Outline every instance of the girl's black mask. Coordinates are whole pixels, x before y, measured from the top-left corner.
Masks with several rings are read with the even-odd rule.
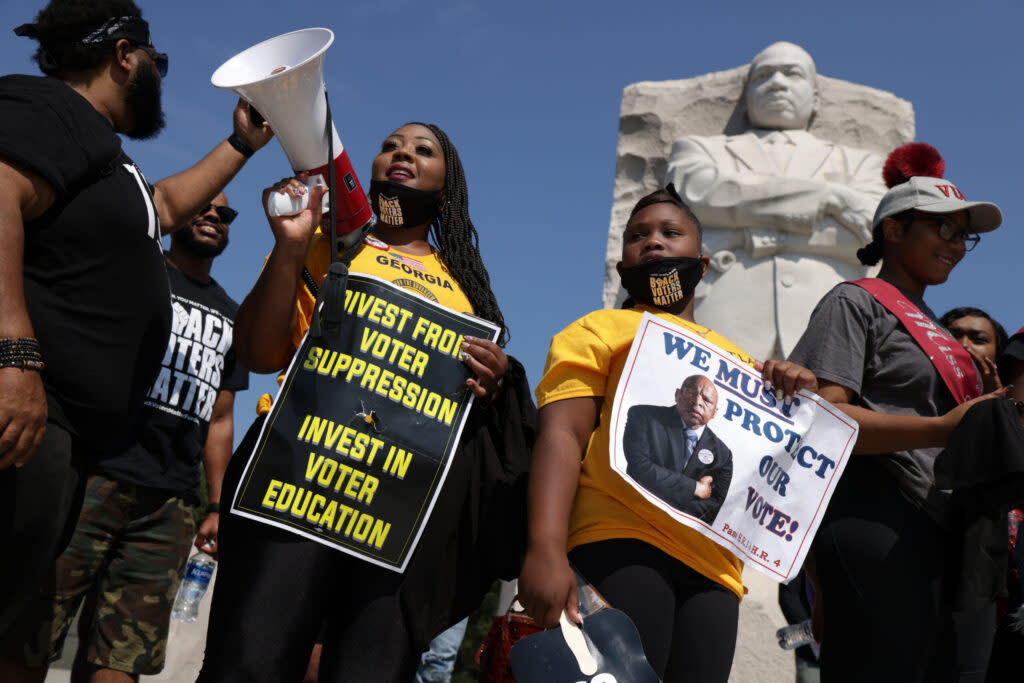
[[[380,222],[393,227],[412,227],[430,223],[440,213],[441,203],[441,190],[428,191],[411,188],[401,184],[388,181],[372,180],[369,187],[369,195],[372,206]]]
[[[628,267],[622,267],[620,276],[622,285],[636,303],[662,308],[670,306],[691,296],[703,275],[703,262],[701,258],[687,257],[672,257],[652,260]]]

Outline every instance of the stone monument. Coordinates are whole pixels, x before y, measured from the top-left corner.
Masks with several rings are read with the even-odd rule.
[[[812,57],[796,44],[781,42],[766,47],[749,65],[686,80],[636,83],[625,88],[621,110],[614,199],[607,254],[604,306],[617,306],[624,298],[614,266],[621,254],[621,236],[630,209],[638,198],[671,181],[701,220],[704,228],[704,254],[711,258],[711,267],[696,292],[696,321],[722,333],[757,358],[783,357],[792,350],[819,298],[836,283],[864,276],[869,271],[857,262],[855,251],[871,240],[871,217],[885,189],[880,170],[887,152],[915,137],[912,104],[883,91],[817,75]]]

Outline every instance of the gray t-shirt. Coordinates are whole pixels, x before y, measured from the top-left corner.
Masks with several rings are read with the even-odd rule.
[[[823,297],[812,314],[808,326],[788,360],[809,368],[818,378],[838,384],[853,391],[855,404],[880,413],[932,417],[939,416],[954,408],[957,404],[932,362],[899,321],[867,291],[857,285],[839,284]],[[934,460],[942,448],[920,448],[881,455],[854,456],[873,458],[895,477],[901,488],[942,524],[949,519],[949,494],[934,487]],[[938,324],[936,316],[919,297],[900,291],[925,314]]]

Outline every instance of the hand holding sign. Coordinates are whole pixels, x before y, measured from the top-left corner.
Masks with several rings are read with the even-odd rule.
[[[546,628],[551,628],[557,624],[563,611],[568,612],[570,618],[578,624],[582,621],[579,611],[579,597],[576,577],[568,561],[564,544],[560,547],[538,548],[531,546],[524,560],[519,579],[519,594],[518,599],[528,614],[540,625]]]
[[[764,388],[768,391],[776,390],[776,399],[781,400],[785,397],[791,398],[796,396],[802,389],[815,394],[818,390],[818,384],[816,376],[805,368],[788,361],[774,360],[755,363],[755,370],[761,371],[764,384]],[[778,396],[778,392],[782,392],[782,396]]]
[[[777,581],[786,581],[798,570],[857,437],[857,425],[834,406],[810,392],[819,388],[813,373],[793,363],[774,360],[756,364],[756,373],[738,356],[734,356],[694,332],[646,313],[636,334],[619,383],[612,412],[611,468],[641,495],[681,525],[697,531]]]
[[[463,361],[475,375],[476,379],[471,378],[466,380],[466,384],[475,396],[479,398],[494,394],[500,386],[501,380],[508,368],[508,360],[503,350],[495,343],[489,340],[472,337],[465,337],[461,347],[464,353]]]

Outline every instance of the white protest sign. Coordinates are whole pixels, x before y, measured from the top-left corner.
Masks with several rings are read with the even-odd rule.
[[[683,525],[694,529],[777,581],[786,582],[799,571],[839,477],[847,463],[858,433],[857,423],[816,395],[802,390],[789,407],[764,390],[760,373],[702,337],[668,321],[645,313],[633,342],[612,408],[610,466],[649,501]]]

